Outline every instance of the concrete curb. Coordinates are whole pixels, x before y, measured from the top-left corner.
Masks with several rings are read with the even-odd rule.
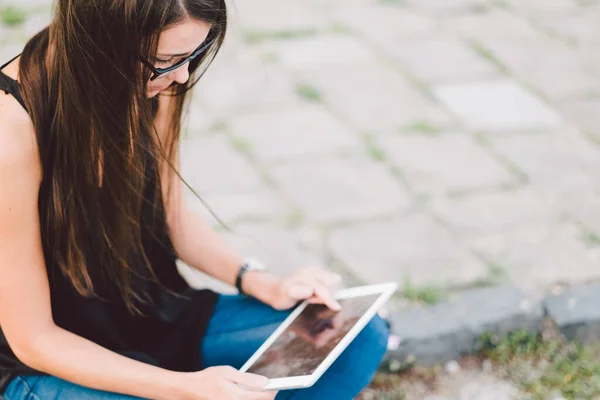
[[[482,334],[487,333],[500,337],[518,329],[524,329],[535,334],[542,331],[544,318],[549,317],[555,321],[562,334],[568,339],[586,343],[600,343],[600,285],[590,285],[574,288],[557,295],[552,295],[536,303],[516,287],[507,285],[465,291],[439,304],[424,308],[403,310],[392,314],[389,319],[392,338],[390,342],[385,364],[392,372],[411,365],[430,366],[447,362],[475,352],[478,341]]]

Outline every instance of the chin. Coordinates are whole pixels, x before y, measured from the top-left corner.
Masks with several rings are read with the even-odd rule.
[[[148,98],[152,98],[156,96],[161,92],[157,90],[152,90],[147,92],[147,96]]]

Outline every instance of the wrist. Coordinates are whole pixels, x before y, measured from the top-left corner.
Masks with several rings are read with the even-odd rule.
[[[264,303],[269,304],[280,281],[280,279],[274,275],[266,271],[256,270],[246,272],[242,281],[242,290],[248,295],[256,298]]]
[[[163,378],[160,382],[152,382],[152,384],[160,386],[159,387],[155,395],[158,400],[164,400],[183,399],[188,398],[184,389],[190,385],[185,382],[189,379],[189,373],[168,370]]]

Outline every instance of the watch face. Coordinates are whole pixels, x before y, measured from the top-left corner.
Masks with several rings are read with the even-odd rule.
[[[246,262],[248,266],[248,270],[266,270],[266,268],[262,262],[257,258],[253,257],[249,257],[245,259],[245,264]]]

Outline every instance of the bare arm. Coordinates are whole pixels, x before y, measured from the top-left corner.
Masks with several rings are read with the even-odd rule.
[[[33,129],[29,118],[13,99],[3,95],[0,98],[0,193],[0,325],[13,352],[25,364],[35,369],[84,386],[146,398],[173,399],[173,391],[167,386],[175,384],[176,373],[161,369],[123,357],[79,336],[73,334],[56,326],[52,319],[49,288],[42,249],[37,204],[41,173]]]
[[[167,209],[167,220],[172,241],[178,257],[189,265],[210,275],[230,285],[234,285],[237,274],[242,263],[242,256],[235,251],[214,229],[187,206],[183,194],[182,183],[167,163],[163,163],[161,171],[163,186],[163,195]],[[280,280],[270,273],[252,271],[245,275],[243,282],[244,291],[263,301],[268,302],[271,292]],[[155,124],[163,144],[166,140],[166,123],[170,111],[171,97],[160,95],[160,105]],[[179,169],[179,152],[177,148],[173,163]]]

